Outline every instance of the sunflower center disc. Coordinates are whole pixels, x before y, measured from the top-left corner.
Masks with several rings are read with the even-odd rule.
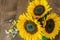
[[[37,28],[35,23],[31,21],[27,21],[26,23],[25,21],[25,27],[26,31],[32,34],[36,33],[37,32]]]
[[[51,33],[54,29],[54,25],[55,25],[53,20],[51,19],[49,19],[46,23],[46,24],[45,28],[46,32]]]
[[[25,26],[27,26],[26,29],[31,32],[32,31],[34,31],[34,25],[33,25],[30,23]]]
[[[35,7],[34,12],[35,15],[39,15],[43,14],[45,10],[44,6],[40,5],[39,5]]]

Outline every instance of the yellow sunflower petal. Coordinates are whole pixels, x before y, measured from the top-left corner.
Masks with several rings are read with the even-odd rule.
[[[58,33],[60,29],[60,18],[56,13],[52,13],[48,15],[46,19],[43,23],[44,27],[45,27],[43,31],[42,31],[46,37],[51,38],[49,39],[55,38],[55,37]],[[49,28],[53,28],[50,30],[46,30]],[[52,20],[54,21],[51,21]]]
[[[29,7],[28,5],[27,11],[29,14],[33,16],[33,18],[39,18],[43,17],[46,13],[52,9],[51,7],[50,9],[50,5],[49,7],[47,0],[32,0],[34,1],[30,2]]]
[[[19,18],[17,22],[16,27],[18,29],[19,33],[20,36],[26,40],[37,40],[38,38],[42,39],[41,38],[41,37],[40,33],[41,33],[42,28],[41,27],[40,23],[35,19],[34,20],[30,14],[29,16],[26,12],[25,16],[24,14],[19,16]],[[40,36],[40,37],[38,36],[40,35]],[[31,28],[31,29],[30,30],[30,28]]]

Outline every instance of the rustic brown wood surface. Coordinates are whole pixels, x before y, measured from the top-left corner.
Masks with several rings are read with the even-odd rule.
[[[6,20],[12,17],[14,18],[17,19],[19,15],[25,12],[26,12],[26,11],[28,4],[28,0],[0,0],[0,40],[11,40],[7,38],[5,32],[6,29],[10,29],[11,28],[11,24],[6,22],[5,20]],[[52,8],[53,8],[51,12],[55,12],[60,15],[60,0],[47,0]],[[18,34],[16,37],[11,39],[12,40],[23,40]],[[55,39],[55,40],[60,40],[59,37],[60,39],[60,36],[58,34],[56,38]],[[31,1],[32,0],[30,0],[30,1]],[[14,16],[15,17],[13,17],[13,16]]]

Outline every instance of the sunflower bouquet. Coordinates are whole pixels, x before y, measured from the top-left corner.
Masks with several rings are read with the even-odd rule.
[[[58,35],[60,28],[60,16],[55,13],[52,13],[50,12],[52,9],[48,3],[47,0],[32,0],[34,1],[30,2],[27,8],[27,12],[22,14],[22,16],[21,14],[16,22],[16,28],[18,29],[19,33],[19,35],[23,38],[25,39],[23,40],[53,40],[54,39],[56,35]]]

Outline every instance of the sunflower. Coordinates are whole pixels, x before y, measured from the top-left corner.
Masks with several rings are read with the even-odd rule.
[[[51,39],[55,38],[55,37],[58,33],[60,29],[60,18],[56,13],[52,13],[48,15],[46,19],[45,19],[43,23],[44,29],[42,32],[45,36]]]
[[[41,35],[39,34],[42,32],[39,32],[43,29],[39,27],[41,26],[39,22],[36,21],[38,20],[32,19],[32,17],[28,15],[29,16],[22,14],[24,15],[20,15],[18,20],[16,26],[19,31],[19,35],[26,40],[38,40],[38,38],[41,39]]]
[[[48,14],[46,13],[52,9],[51,7],[50,9],[50,5],[49,7],[47,0],[35,0],[31,2],[30,3],[27,9],[27,12],[33,16],[35,18],[40,18],[44,16],[46,14]]]

